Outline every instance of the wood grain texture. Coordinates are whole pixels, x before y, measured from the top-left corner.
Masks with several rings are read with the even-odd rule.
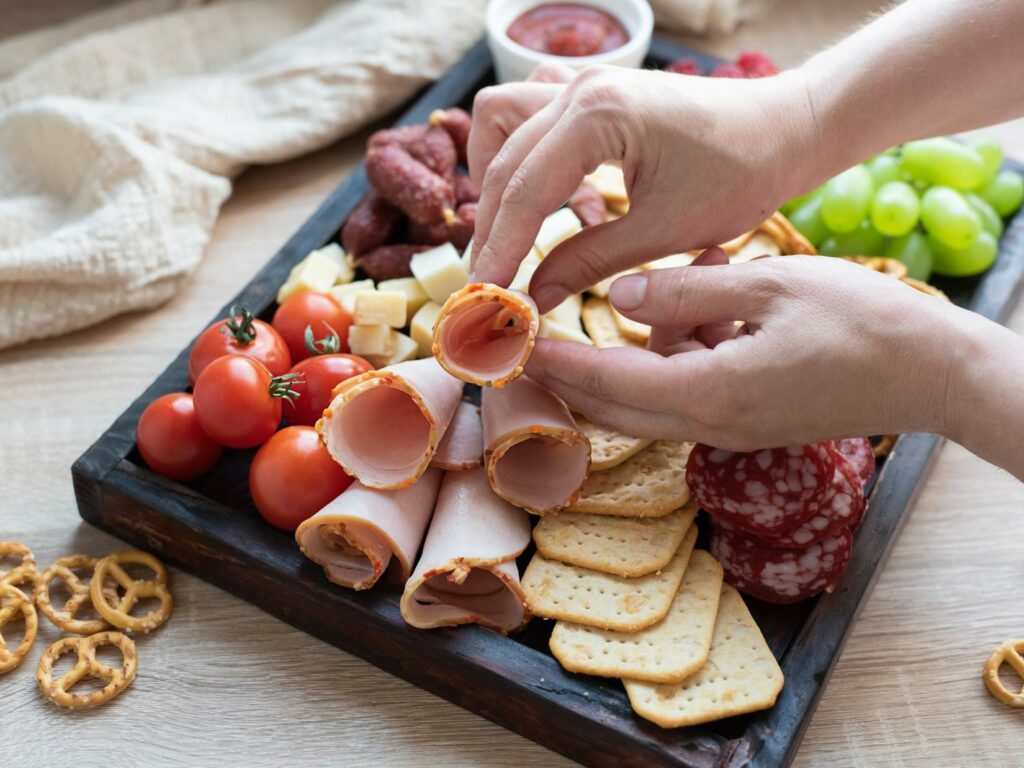
[[[140,675],[124,695],[106,707],[82,714],[59,711],[37,693],[33,669],[44,646],[61,636],[45,619],[26,665],[0,679],[0,765],[215,765],[344,765],[569,766],[571,762],[265,615],[262,611],[178,570],[171,577],[177,603],[171,621],[152,636],[139,640]],[[1024,485],[950,444],[943,453],[844,651],[795,762],[799,766],[857,766],[1014,765],[1024,747],[1024,716],[991,700],[981,682],[981,666],[989,650],[1003,640],[1023,635],[1024,573]],[[239,178],[201,268],[174,300],[154,312],[126,316],[58,340],[42,342],[0,354],[0,538],[18,538],[32,546],[42,565],[69,552],[107,553],[121,544],[79,520],[72,494],[69,465],[154,378],[226,299],[241,287],[333,188],[360,154],[365,134],[301,160],[251,171]],[[877,2],[785,1],[780,11],[750,25],[734,38],[698,44],[721,56],[758,46],[788,65],[844,30]],[[1024,123],[994,129],[1010,154],[1024,158]],[[1011,317],[1011,328],[1024,333],[1024,308]]]

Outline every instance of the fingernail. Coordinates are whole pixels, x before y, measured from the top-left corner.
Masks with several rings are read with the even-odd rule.
[[[637,309],[642,305],[647,287],[648,277],[643,274],[636,274],[622,277],[616,280],[612,285],[609,296],[613,304],[621,310],[630,311]]]
[[[531,293],[538,307],[542,313],[552,309],[564,300],[567,294],[566,290],[561,285],[553,284],[546,284],[536,288]]]

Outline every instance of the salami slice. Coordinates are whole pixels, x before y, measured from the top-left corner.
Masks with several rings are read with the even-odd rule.
[[[862,519],[865,509],[863,485],[856,468],[840,454],[836,459],[836,467],[826,499],[812,516],[792,530],[772,535],[759,535],[754,537],[770,547],[786,549],[802,549],[843,529],[856,530]],[[717,522],[724,528],[734,530],[723,518]]]
[[[836,582],[848,563],[852,552],[852,534],[845,528],[801,550],[774,548],[746,535],[715,525],[712,532],[711,551],[724,568],[726,581],[745,593],[770,603],[791,603],[801,601],[831,588]]]
[[[867,483],[873,475],[875,468],[875,459],[872,446],[868,438],[849,438],[835,441],[836,448],[852,465],[860,476],[862,483]]]
[[[698,444],[690,454],[687,466],[687,484],[703,508],[735,529],[754,535],[767,536],[795,529],[819,511],[827,496],[835,469],[836,453],[829,441],[803,446],[760,450],[750,453],[735,453]]]

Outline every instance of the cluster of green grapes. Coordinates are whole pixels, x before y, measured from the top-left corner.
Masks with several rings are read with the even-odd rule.
[[[983,272],[995,262],[1004,219],[1018,210],[1024,197],[1024,177],[1012,170],[999,170],[1004,156],[1000,144],[989,137],[978,137],[963,143],[945,137],[914,141],[886,151],[839,174],[809,194],[790,201],[781,210],[823,255],[842,256],[849,255],[888,256],[904,262],[910,276],[926,281],[932,272],[946,276],[968,276]]]

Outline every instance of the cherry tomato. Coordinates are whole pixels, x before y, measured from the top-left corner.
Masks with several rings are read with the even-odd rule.
[[[295,377],[290,374],[274,378],[262,363],[242,355],[229,355],[214,360],[202,372],[196,382],[193,397],[199,422],[205,432],[218,442],[231,448],[245,448],[263,444],[275,431],[282,419],[282,398],[295,398],[295,393],[289,388]]]
[[[347,353],[349,349],[347,341],[349,327],[352,323],[352,317],[329,295],[314,291],[306,291],[290,297],[277,309],[271,323],[284,340],[289,350],[293,363],[306,359],[314,353],[306,347],[306,329],[311,326],[313,339],[322,339],[333,334],[337,336],[337,345],[329,351]]]
[[[284,415],[289,424],[313,426],[332,400],[332,391],[340,382],[374,369],[372,365],[362,357],[346,354],[329,354],[311,357],[301,361],[293,367],[292,372],[299,375],[291,387],[299,396],[293,402],[294,407],[286,410]]]
[[[250,467],[249,480],[250,494],[260,514],[273,525],[286,531],[294,531],[301,522],[314,514],[339,495],[352,483],[353,479],[332,459],[313,428],[305,426],[292,426],[283,429],[272,436],[257,452]]]
[[[222,452],[221,446],[204,432],[198,420],[192,395],[184,393],[173,393],[159,397],[147,406],[140,417],[137,427],[137,442],[140,453],[148,466],[157,473],[176,480],[189,480],[205,473],[216,463]]]
[[[196,382],[200,373],[215,359],[232,354],[244,355],[260,361],[275,376],[286,374],[293,364],[285,341],[272,326],[256,318],[243,306],[238,312],[232,307],[232,316],[209,326],[196,340],[189,361],[189,376],[192,383]]]

